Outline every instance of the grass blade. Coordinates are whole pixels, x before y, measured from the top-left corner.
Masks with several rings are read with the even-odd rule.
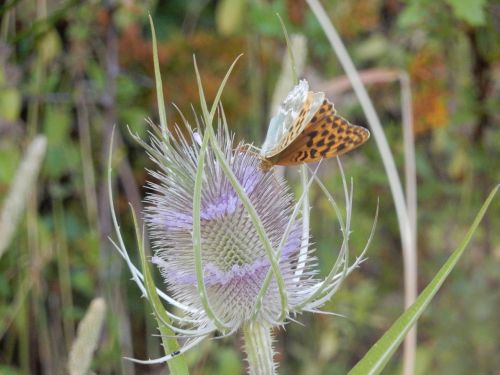
[[[481,208],[465,237],[460,245],[452,254],[441,268],[433,279],[418,297],[415,303],[406,310],[383,336],[372,347],[368,352],[349,373],[349,375],[356,375],[377,374],[381,372],[408,332],[416,322],[446,279],[449,274],[457,263],[471,239],[473,235],[500,186],[498,184],[490,194]]]
[[[306,0],[327,37],[337,57],[350,81],[367,119],[379,152],[382,159],[395,205],[401,239],[403,258],[404,294],[405,309],[413,304],[417,295],[417,254],[415,240],[416,234],[412,232],[412,227],[401,182],[394,159],[379,117],[356,68],[341,38],[318,0]],[[404,354],[404,375],[413,374],[417,339],[415,327],[406,338]]]

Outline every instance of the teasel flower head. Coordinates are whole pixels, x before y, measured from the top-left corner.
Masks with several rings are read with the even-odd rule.
[[[256,301],[267,274],[271,269],[271,263],[250,215],[225,173],[211,148],[207,148],[202,180],[200,210],[200,224],[202,276],[207,298],[215,316],[230,330],[234,330],[253,317],[273,323],[278,322],[281,310],[279,289],[276,280],[272,278],[267,291],[263,296],[260,308],[256,310]],[[202,320],[207,318],[198,292],[195,259],[193,255],[193,207],[194,185],[201,145],[200,133],[188,131],[186,137],[177,133],[178,140],[176,146],[168,148],[155,162],[162,166],[163,172],[152,172],[155,181],[150,186],[145,217],[155,253],[153,261],[160,268],[170,295],[196,312],[190,318]],[[311,266],[316,262],[314,257],[308,257],[306,262],[299,264],[298,258],[301,247],[301,218],[290,219],[293,209],[292,196],[285,182],[274,174],[262,172],[259,168],[259,160],[254,154],[243,150],[244,144],[235,145],[231,136],[220,128],[216,140],[227,163],[247,198],[253,206],[270,243],[275,245],[272,249],[288,300],[288,309],[301,301],[300,292],[313,286],[315,270]],[[291,226],[278,259],[277,246],[284,236],[287,225],[291,220]],[[303,276],[295,280],[295,272],[300,264]]]
[[[250,373],[274,373],[276,365],[272,360],[272,328],[293,320],[296,315],[305,312],[322,312],[318,309],[331,298],[347,275],[359,265],[366,249],[350,265],[348,245],[352,200],[352,186],[350,192],[344,179],[346,216],[342,218],[341,211],[316,174],[302,166],[302,193],[295,198],[284,179],[272,170],[265,172],[259,167],[261,159],[251,146],[235,142],[229,131],[222,107],[215,101],[210,113],[201,96],[203,112],[200,118],[196,117],[196,126],[192,126],[181,113],[183,125],[170,132],[166,126],[159,128],[152,126],[148,143],[135,136],[136,140],[143,146],[156,165],[150,174],[144,219],[153,250],[152,262],[158,267],[165,282],[164,286],[156,287],[160,298],[176,307],[180,313],[167,312],[168,319],[160,319],[160,325],[168,327],[175,335],[186,339],[179,349],[155,360],[135,361],[142,363],[157,363],[166,361],[186,351],[211,334],[229,335],[243,328]],[[313,182],[319,185],[338,215],[343,240],[337,260],[326,277],[320,279],[317,259],[310,241],[308,192]],[[116,247],[127,263],[137,284],[146,293],[148,278],[133,265],[121,237],[115,215],[113,214],[119,240]],[[212,123],[215,118],[218,122],[215,131]]]

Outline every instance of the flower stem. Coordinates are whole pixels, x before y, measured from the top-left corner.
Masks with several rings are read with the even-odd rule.
[[[248,372],[249,375],[272,375],[276,374],[276,367],[273,361],[274,351],[272,345],[271,325],[254,321],[245,325],[243,328],[245,347],[244,349],[247,355],[247,360],[249,365]]]

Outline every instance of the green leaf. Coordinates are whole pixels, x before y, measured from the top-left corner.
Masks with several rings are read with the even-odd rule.
[[[62,46],[61,39],[59,35],[56,31],[52,30],[44,35],[40,40],[38,46],[39,53],[41,59],[44,64],[48,64],[56,58],[60,54],[62,50]]]
[[[133,104],[137,99],[137,97],[141,95],[140,88],[134,80],[128,76],[122,75],[117,77],[117,82],[116,80],[117,88],[117,98],[120,103],[127,104]]]
[[[43,126],[43,131],[47,138],[50,146],[64,146],[68,143],[71,123],[71,119],[68,108],[63,106],[47,106],[45,110],[45,116]]]
[[[427,14],[425,10],[425,6],[423,6],[420,2],[416,1],[412,1],[404,8],[398,17],[397,21],[399,26],[403,28],[407,28],[415,25],[422,22]]]
[[[500,186],[498,184],[490,194],[481,208],[464,239],[460,245],[452,254],[441,268],[433,279],[419,296],[414,304],[404,312],[385,334],[376,342],[368,352],[349,373],[349,375],[368,374],[377,374],[381,372],[408,332],[416,322],[428,305],[460,258],[478,226]]]
[[[0,184],[10,184],[10,183],[15,175],[20,159],[20,153],[19,146],[12,142],[0,144]]]
[[[224,36],[229,36],[240,32],[245,26],[247,0],[222,0],[217,3],[216,14],[216,26],[219,33]]]
[[[456,17],[467,22],[468,23],[473,26],[480,26],[485,24],[485,13],[484,8],[487,0],[445,0],[451,7]]]
[[[272,37],[282,38],[282,29],[280,23],[276,21],[276,14],[288,14],[282,2],[255,2],[249,8],[247,14],[248,21],[247,22],[248,26],[251,27],[253,32],[262,35]]]
[[[16,121],[19,117],[21,106],[21,95],[19,91],[15,88],[5,88],[0,91],[0,119],[11,122]]]
[[[14,367],[12,367],[5,365],[1,365],[0,368],[0,374],[5,375],[18,375],[22,373],[21,371]]]
[[[149,112],[142,107],[138,106],[128,106],[120,109],[119,114],[119,123],[128,124],[129,127],[132,133],[137,135],[141,138],[144,138],[147,134],[148,127],[144,119],[148,117]]]
[[[54,178],[58,178],[65,173],[76,170],[80,165],[80,156],[79,149],[76,143],[68,141],[66,145],[62,144],[58,144],[52,145],[49,141],[49,146],[47,150],[46,159],[44,166],[44,170],[47,176]]]

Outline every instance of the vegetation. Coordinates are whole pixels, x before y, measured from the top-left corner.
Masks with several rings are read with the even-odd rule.
[[[104,297],[107,306],[101,335],[90,368],[98,374],[153,373],[166,365],[144,366],[125,361],[122,357],[153,358],[164,356],[150,309],[108,238],[113,235],[107,184],[107,164],[112,129],[116,125],[113,159],[116,208],[125,242],[134,245],[135,235],[128,202],[140,213],[150,160],[126,128],[146,139],[148,117],[159,124],[148,12],[153,16],[158,36],[158,55],[169,124],[182,123],[171,101],[189,114],[191,104],[201,113],[192,57],[195,53],[208,102],[212,101],[229,66],[240,53],[244,52],[221,96],[229,126],[239,140],[262,144],[272,110],[272,97],[287,48],[276,12],[282,17],[289,34],[300,33],[307,37],[308,53],[304,74],[315,91],[325,91],[342,115],[359,125],[369,125],[323,31],[305,2],[281,0],[157,1],[94,1],[10,0],[0,6],[0,308],[0,374],[64,374],[79,324],[95,297]],[[495,105],[499,99],[498,66],[500,47],[498,36],[499,9],[495,1],[413,0],[404,1],[323,1],[328,14],[347,47],[375,105],[401,176],[404,176],[405,149],[402,132],[401,77],[410,77],[417,178],[417,211],[418,287],[422,290],[461,243],[478,210],[500,179],[500,133]],[[297,318],[305,327],[292,322],[276,333],[279,368],[282,374],[346,374],[404,311],[403,266],[400,235],[393,200],[379,151],[373,139],[341,160],[345,171],[354,180],[354,193],[351,246],[361,252],[379,201],[380,215],[367,260],[351,275],[326,308],[347,318],[306,314]],[[419,322],[416,374],[432,373],[447,374],[494,373],[500,364],[497,353],[500,337],[496,329],[500,292],[497,288],[500,246],[500,204],[494,200],[463,257]],[[207,340],[185,355],[192,374],[237,374],[245,371],[239,335],[219,340]],[[342,239],[335,214],[316,185],[310,196],[312,236],[325,274],[331,267]],[[10,193],[21,164],[41,134],[48,144],[37,152],[42,167],[23,179],[27,192],[15,221]],[[319,175],[333,196],[343,197],[342,183],[335,159],[323,163]],[[401,373],[401,352],[396,352],[383,373]],[[286,178],[301,191],[297,169],[288,169]],[[12,238],[1,229],[17,222]],[[140,264],[139,254],[132,254],[135,264]]]

